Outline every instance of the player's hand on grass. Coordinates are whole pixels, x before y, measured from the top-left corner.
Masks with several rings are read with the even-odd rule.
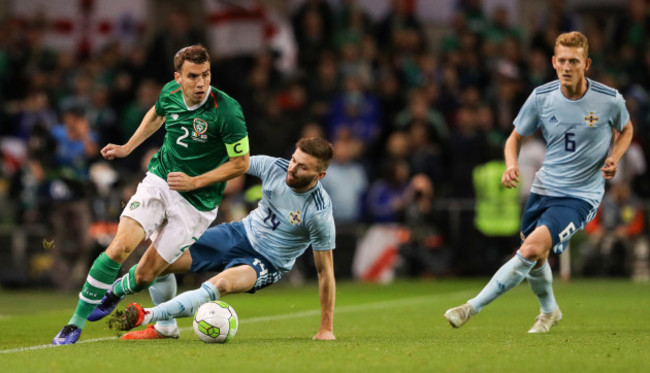
[[[519,183],[519,172],[518,167],[512,166],[507,168],[506,169],[503,174],[502,177],[501,183],[507,188],[517,188],[517,183]]]
[[[104,158],[108,160],[112,160],[116,158],[122,158],[126,157],[129,153],[123,145],[118,145],[109,143],[101,150],[101,154]]]
[[[611,158],[607,158],[605,161],[605,165],[600,169],[602,172],[603,177],[608,180],[614,177],[617,171],[617,163]]]
[[[315,340],[334,340],[336,339],[332,331],[320,331],[319,333],[315,335],[312,339]]]
[[[170,188],[171,189],[176,191],[183,192],[190,191],[196,189],[195,183],[194,182],[194,178],[189,176],[182,172],[170,172],[167,177],[167,182]]]

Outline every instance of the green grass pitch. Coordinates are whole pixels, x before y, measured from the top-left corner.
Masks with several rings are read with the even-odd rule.
[[[78,343],[73,346],[50,347],[52,338],[68,319],[76,303],[76,295],[50,292],[20,292],[0,290],[0,371],[5,372],[189,372],[543,372],[650,372],[650,284],[637,284],[623,280],[576,280],[569,283],[556,282],[555,291],[565,319],[548,334],[530,336],[526,333],[538,312],[537,300],[526,284],[522,284],[488,306],[461,329],[452,329],[441,316],[447,308],[461,304],[480,290],[487,279],[444,279],[437,280],[399,281],[389,285],[342,282],[338,284],[335,318],[336,342],[311,341],[319,326],[319,307],[316,283],[297,287],[280,284],[251,295],[243,294],[225,298],[237,311],[241,323],[236,337],[227,344],[206,344],[195,338],[190,318],[180,320],[181,336],[178,340],[139,341],[122,341],[102,322],[88,323]],[[129,299],[151,305],[147,292]]]

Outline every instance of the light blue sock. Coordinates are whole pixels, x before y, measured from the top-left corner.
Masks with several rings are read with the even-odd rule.
[[[552,284],[553,277],[551,269],[547,260],[542,267],[535,269],[531,269],[526,278],[532,290],[537,296],[540,303],[541,312],[546,313],[551,313],[557,308],[557,304],[554,295]]]
[[[149,313],[145,315],[143,323],[152,323],[161,320],[167,320],[178,317],[189,317],[195,314],[200,305],[207,302],[219,299],[220,295],[218,290],[211,282],[205,281],[199,289],[185,292],[168,301],[156,306],[152,308],[146,309]]]
[[[515,256],[507,262],[496,272],[488,283],[476,297],[467,301],[477,313],[485,306],[504,293],[520,283],[535,264],[537,262],[531,261],[526,259],[517,252]]]
[[[176,296],[177,288],[176,280],[174,274],[171,273],[164,276],[159,276],[154,284],[148,288],[153,304],[156,306],[170,300]],[[157,322],[157,325],[165,327],[173,327],[177,325],[176,319],[173,318],[168,320],[161,320]]]

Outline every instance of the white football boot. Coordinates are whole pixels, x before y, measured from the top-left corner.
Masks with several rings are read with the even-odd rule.
[[[552,327],[558,324],[558,322],[562,320],[562,313],[558,306],[553,312],[549,313],[541,313],[536,317],[536,321],[528,332],[529,333],[545,333],[549,331]]]
[[[468,303],[463,304],[463,305],[450,309],[445,312],[444,316],[448,321],[453,328],[459,328],[471,318],[475,313],[474,308]]]

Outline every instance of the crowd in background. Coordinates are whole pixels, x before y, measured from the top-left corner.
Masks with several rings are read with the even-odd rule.
[[[517,234],[498,242],[495,255],[485,253],[480,235],[464,233],[454,239],[448,211],[437,207],[437,201],[471,201],[477,196],[473,170],[489,161],[503,159],[503,146],[517,112],[534,87],[556,78],[550,62],[558,33],[578,29],[588,36],[592,61],[588,76],[617,89],[625,96],[635,131],[634,144],[622,162],[620,176],[611,184],[596,226],[589,231],[595,237],[608,237],[606,253],[616,252],[616,241],[628,241],[647,234],[643,201],[650,198],[650,180],[644,170],[650,138],[648,111],[650,82],[650,7],[645,0],[630,0],[615,13],[577,12],[562,1],[551,1],[534,22],[513,22],[507,8],[499,7],[487,14],[478,0],[459,0],[452,20],[433,34],[418,18],[408,0],[391,1],[391,10],[379,22],[372,19],[353,1],[342,0],[335,6],[329,1],[307,0],[286,16],[296,42],[296,68],[289,70],[278,68],[279,51],[269,48],[259,53],[225,58],[215,54],[212,64],[212,84],[241,102],[248,128],[252,153],[287,157],[300,136],[326,136],[335,146],[335,157],[323,182],[332,200],[337,225],[400,223],[412,228],[410,244],[404,246],[403,256],[413,264],[408,274],[488,274],[501,259],[516,248]],[[61,52],[47,47],[43,41],[48,29],[42,14],[31,19],[8,18],[0,21],[0,135],[2,139],[0,177],[1,224],[11,226],[46,225],[58,260],[53,269],[83,275],[102,241],[96,224],[117,221],[123,205],[143,175],[148,160],[164,138],[164,130],[159,131],[129,157],[108,163],[98,153],[106,143],[126,143],[147,110],[154,104],[163,85],[173,78],[173,54],[183,46],[196,43],[209,44],[208,35],[193,24],[183,8],[175,8],[165,19],[171,28],[146,39],[142,31],[128,49],[118,38],[96,52]],[[229,182],[228,195],[218,214],[221,220],[239,219],[255,202],[252,178]],[[543,140],[533,137],[523,148],[521,164],[525,184],[544,156]],[[602,255],[600,238],[586,248],[585,264],[606,260],[608,266],[592,266],[598,274],[630,274],[625,263],[615,269]],[[460,214],[461,231],[474,231],[473,210]],[[519,197],[524,201],[529,187],[523,185]],[[433,250],[444,246],[447,254]]]

